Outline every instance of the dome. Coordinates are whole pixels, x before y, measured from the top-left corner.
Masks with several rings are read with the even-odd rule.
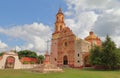
[[[95,33],[91,31],[89,34],[90,35],[86,37],[85,40],[97,39],[100,39],[94,34]]]

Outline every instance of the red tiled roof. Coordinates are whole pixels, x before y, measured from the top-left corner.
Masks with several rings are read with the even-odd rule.
[[[23,57],[19,60],[23,63],[24,62],[28,62],[28,63],[32,62],[37,63],[39,61],[37,60],[39,59],[35,58]]]

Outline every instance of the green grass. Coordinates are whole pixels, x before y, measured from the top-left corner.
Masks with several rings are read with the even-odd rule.
[[[0,71],[0,78],[120,78],[120,71],[99,71],[91,69],[76,69],[68,68],[63,70],[65,71],[63,72],[53,72],[44,74],[42,73],[34,73],[27,70],[9,70],[11,69],[7,70],[9,69],[1,70]]]

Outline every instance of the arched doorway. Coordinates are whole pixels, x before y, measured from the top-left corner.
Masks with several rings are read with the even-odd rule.
[[[15,58],[11,56],[10,56],[8,57],[7,57],[6,61],[5,68],[14,68]]]
[[[84,61],[84,65],[85,67],[89,67],[90,65],[89,60],[89,56],[85,56]]]
[[[63,57],[63,65],[68,65],[68,59],[66,55]]]

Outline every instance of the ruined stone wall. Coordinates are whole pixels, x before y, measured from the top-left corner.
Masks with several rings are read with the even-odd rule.
[[[80,67],[84,66],[84,59],[85,55],[88,55],[90,48],[90,43],[86,41],[81,39],[77,39],[75,42],[75,60],[74,58],[75,63],[75,67]]]

